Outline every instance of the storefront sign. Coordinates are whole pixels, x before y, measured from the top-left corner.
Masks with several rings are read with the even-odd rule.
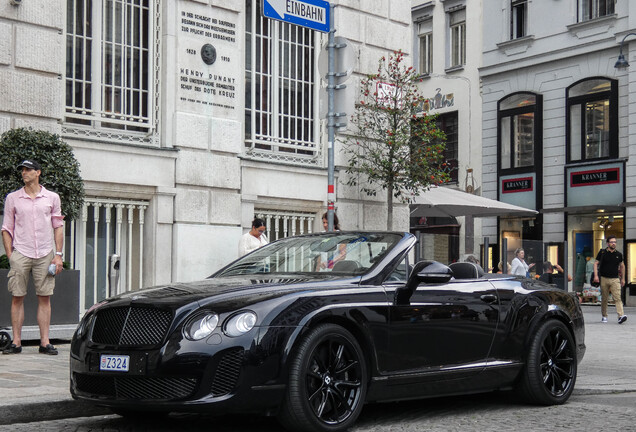
[[[502,194],[510,193],[527,192],[534,190],[533,183],[533,177],[523,177],[525,178],[520,178],[506,179],[502,180],[502,184],[501,189]]]
[[[574,172],[574,171],[570,173],[570,186],[575,187],[619,183],[620,179],[620,168],[609,168],[611,169],[590,170],[586,171]]]
[[[515,205],[535,210],[537,209],[536,188],[536,173],[527,173],[520,177],[519,174],[507,176],[501,176],[499,179],[499,201]]]
[[[602,208],[602,206],[620,206],[624,201],[624,162],[614,162],[605,164],[597,164],[584,167],[579,166],[566,169],[566,175],[567,183],[566,187],[567,197],[567,207],[587,207],[592,206]]]

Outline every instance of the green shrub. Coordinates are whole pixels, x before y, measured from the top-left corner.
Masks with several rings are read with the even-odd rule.
[[[50,190],[59,194],[61,201],[62,213],[67,221],[78,219],[83,205],[84,197],[84,187],[80,172],[79,164],[74,156],[71,146],[64,142],[58,135],[47,132],[21,128],[6,131],[0,138],[0,202],[0,206],[4,208],[4,201],[7,194],[22,187],[23,183],[20,171],[15,167],[26,159],[32,159],[40,163],[42,170],[40,178],[40,183]]]
[[[10,263],[8,258],[6,254],[4,254],[0,256],[0,269],[9,269],[10,267]]]

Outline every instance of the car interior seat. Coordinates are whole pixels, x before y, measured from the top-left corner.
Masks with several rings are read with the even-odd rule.
[[[478,265],[474,263],[470,262],[456,262],[449,265],[453,273],[454,279],[475,279],[480,277],[484,275],[484,270]]]

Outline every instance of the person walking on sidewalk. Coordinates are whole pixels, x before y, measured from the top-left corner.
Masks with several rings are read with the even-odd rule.
[[[54,275],[49,274],[49,266],[55,266],[54,274],[60,273],[63,269],[62,252],[64,238],[63,219],[59,195],[46,189],[38,183],[42,167],[34,160],[24,160],[17,168],[21,170],[24,187],[7,195],[4,206],[4,217],[1,230],[5,253],[9,259],[11,268],[8,275],[8,290],[12,293],[11,316],[13,342],[2,354],[18,354],[22,352],[21,339],[21,332],[24,320],[24,300],[30,273],[32,275],[38,301],[37,320],[40,331],[40,341],[39,354],[57,355],[59,351],[50,343],[49,335],[51,312],[50,297],[53,293],[55,285]]]
[[[621,297],[621,287],[625,285],[625,267],[622,253],[616,250],[617,241],[615,236],[610,236],[606,239],[607,247],[599,251],[594,264],[594,282],[598,284],[600,279],[601,295],[601,302],[602,322],[607,323],[607,316],[608,296],[610,292],[614,300],[619,324],[623,323],[628,319],[624,312]]]

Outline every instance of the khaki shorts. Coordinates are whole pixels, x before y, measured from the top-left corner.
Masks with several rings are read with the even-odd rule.
[[[41,296],[52,296],[55,286],[55,277],[48,274],[48,268],[53,259],[54,255],[53,250],[45,257],[35,259],[26,257],[14,250],[10,258],[10,269],[8,275],[8,290],[14,297],[21,297],[27,295],[27,287],[30,273],[32,274],[34,285],[36,289],[36,295]]]

